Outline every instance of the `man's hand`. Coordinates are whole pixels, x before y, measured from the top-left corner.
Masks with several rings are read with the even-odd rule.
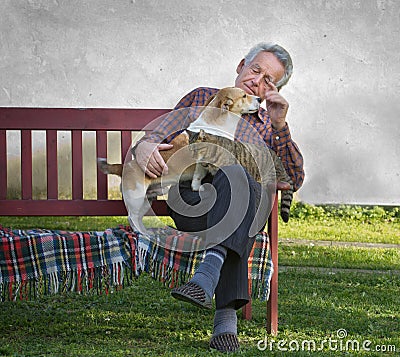
[[[270,81],[267,91],[265,95],[266,104],[267,108],[272,124],[273,128],[276,130],[281,130],[286,124],[286,117],[289,106],[289,104],[286,100],[278,91],[277,87]]]
[[[151,178],[155,178],[159,176],[163,173],[168,174],[168,168],[162,157],[159,152],[159,150],[169,150],[174,146],[170,144],[159,144],[143,141],[136,146],[135,153],[135,157],[138,164],[143,171]]]

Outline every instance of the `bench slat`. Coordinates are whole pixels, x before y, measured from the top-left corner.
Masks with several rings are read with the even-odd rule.
[[[170,111],[170,109],[113,109],[109,108],[105,109],[101,108],[85,109],[57,108],[19,108],[15,107],[11,108],[3,107],[0,111],[0,117],[1,127],[7,129],[16,129],[45,130],[49,129],[64,130],[107,130],[111,131],[116,130],[140,130],[145,127],[151,129],[155,126],[149,125],[154,119]]]
[[[83,200],[83,183],[82,148],[82,130],[72,130],[72,165],[73,169],[72,180],[72,196],[73,200]]]
[[[2,166],[0,172],[0,198],[1,200],[5,200],[7,195],[7,151],[6,134],[6,130],[0,130],[0,162]]]
[[[127,216],[127,212],[123,200],[7,200],[7,206],[0,205],[0,216]],[[153,201],[152,209],[157,216],[167,216],[168,214],[166,206],[166,201]],[[153,212],[148,212],[148,215],[153,215]]]
[[[124,163],[126,155],[127,155],[128,151],[130,148],[132,141],[132,135],[130,131],[122,131],[121,134],[121,162]]]
[[[107,157],[107,131],[97,131],[96,136],[96,153],[97,157],[103,157],[103,158]],[[107,180],[107,176],[98,170],[97,171],[97,199],[101,200],[103,199],[107,199],[108,195]]]
[[[58,199],[58,168],[57,145],[57,130],[46,130],[46,153],[47,175],[47,199]]]
[[[21,189],[22,199],[32,199],[32,135],[31,130],[22,130],[21,133]]]

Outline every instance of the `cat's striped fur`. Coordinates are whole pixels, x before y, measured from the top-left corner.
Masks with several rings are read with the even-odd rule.
[[[193,178],[193,182],[204,177],[204,169],[214,175],[220,167],[236,164],[242,165],[253,178],[265,187],[270,183],[274,183],[278,181],[286,182],[290,185],[290,189],[285,191],[281,191],[281,208],[280,213],[284,222],[289,221],[290,209],[293,197],[293,181],[287,173],[280,159],[273,150],[261,145],[252,144],[233,141],[227,138],[207,133],[202,130],[198,133],[191,133],[189,143],[196,162],[196,170]]]

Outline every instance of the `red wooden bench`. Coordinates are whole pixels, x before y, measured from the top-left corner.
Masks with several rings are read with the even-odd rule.
[[[0,216],[126,216],[127,212],[123,200],[108,199],[108,181],[106,175],[97,171],[97,199],[83,199],[83,178],[82,137],[84,131],[95,131],[97,157],[107,157],[107,131],[117,131],[121,133],[121,156],[123,160],[132,142],[132,131],[139,131],[143,128],[152,129],[147,125],[161,115],[170,111],[165,109],[78,109],[56,108],[12,108],[2,107],[0,111]],[[278,328],[278,209],[276,194],[274,205],[268,221],[268,232],[270,239],[270,246],[274,270],[270,290],[270,297],[267,303],[267,332],[276,335]],[[32,134],[33,130],[45,130],[46,134],[47,194],[47,199],[34,199],[32,192]],[[7,199],[7,148],[6,139],[8,130],[20,130],[21,144],[21,199]],[[59,199],[58,184],[58,163],[57,159],[58,131],[71,131],[72,161],[72,199]],[[167,215],[166,205],[164,200],[153,201],[153,211],[160,216]],[[243,316],[246,320],[251,318],[251,302],[243,308]]]

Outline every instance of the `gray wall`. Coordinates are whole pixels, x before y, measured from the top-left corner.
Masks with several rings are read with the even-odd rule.
[[[288,120],[293,136],[305,156],[306,181],[299,193],[300,199],[313,203],[339,202],[400,204],[399,116],[400,68],[399,49],[400,1],[370,0],[305,1],[295,0],[272,1],[208,0],[202,1],[118,0],[1,0],[0,8],[0,106],[68,107],[172,107],[186,92],[200,85],[219,87],[233,85],[236,66],[248,49],[254,44],[263,40],[278,42],[290,51],[294,59],[295,71],[290,84],[281,91],[291,104]]]

